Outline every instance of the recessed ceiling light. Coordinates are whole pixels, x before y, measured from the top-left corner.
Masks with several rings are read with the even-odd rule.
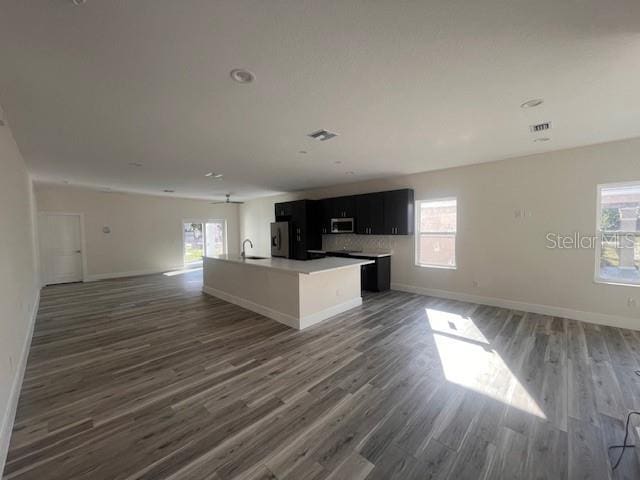
[[[213,172],[208,172],[205,176],[210,178],[219,179],[223,177],[223,174],[221,174]]]
[[[173,193],[176,191],[172,189],[164,189],[163,192],[166,193]]]
[[[544,100],[540,98],[536,98],[538,99],[532,99],[525,102],[520,105],[521,108],[531,108],[536,107],[544,103]]]
[[[136,162],[129,162],[128,164],[129,166],[138,167],[142,167],[142,163]]]
[[[235,81],[244,84],[251,83],[255,80],[255,75],[251,72],[247,70],[243,69],[235,69],[230,72],[231,78]]]
[[[534,139],[534,142],[546,142],[551,140],[550,138],[546,137],[540,137],[542,138],[538,138]]]

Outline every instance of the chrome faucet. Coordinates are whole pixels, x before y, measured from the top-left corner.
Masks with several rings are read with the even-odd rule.
[[[251,248],[253,248],[253,244],[251,240],[248,238],[244,240],[242,244],[242,249],[241,256],[244,260],[246,258],[245,245],[248,242]]]

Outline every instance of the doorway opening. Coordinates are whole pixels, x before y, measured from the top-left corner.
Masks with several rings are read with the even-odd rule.
[[[226,220],[185,220],[183,223],[183,260],[185,266],[198,266],[202,264],[202,260],[204,256],[212,256],[225,254],[227,252],[226,243]]]

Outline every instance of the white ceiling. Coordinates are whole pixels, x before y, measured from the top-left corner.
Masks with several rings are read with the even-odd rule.
[[[180,0],[90,1],[76,8],[70,0],[3,0],[0,9],[0,100],[23,155],[36,179],[151,193],[171,187],[177,196],[220,197],[227,191],[241,198],[474,163],[631,137],[640,136],[640,2],[636,0],[458,0],[422,1]],[[551,142],[533,143],[528,124],[552,120]],[[252,70],[258,78],[250,86],[233,83],[228,73],[239,66]],[[305,135],[322,127],[341,134],[328,142],[314,141]],[[518,107],[524,100],[543,97],[545,104],[529,111]],[[225,180],[215,181],[203,177],[208,171],[223,172]]]

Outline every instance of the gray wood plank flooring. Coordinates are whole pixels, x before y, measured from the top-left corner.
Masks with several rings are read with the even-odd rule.
[[[300,333],[259,315],[201,293],[201,271],[173,276],[162,275],[46,287],[42,297],[3,479],[319,479],[605,479],[640,478],[640,455],[633,449],[613,476],[606,445],[621,441],[626,413],[640,406],[640,333],[492,307],[395,292],[366,295],[362,306]]]

